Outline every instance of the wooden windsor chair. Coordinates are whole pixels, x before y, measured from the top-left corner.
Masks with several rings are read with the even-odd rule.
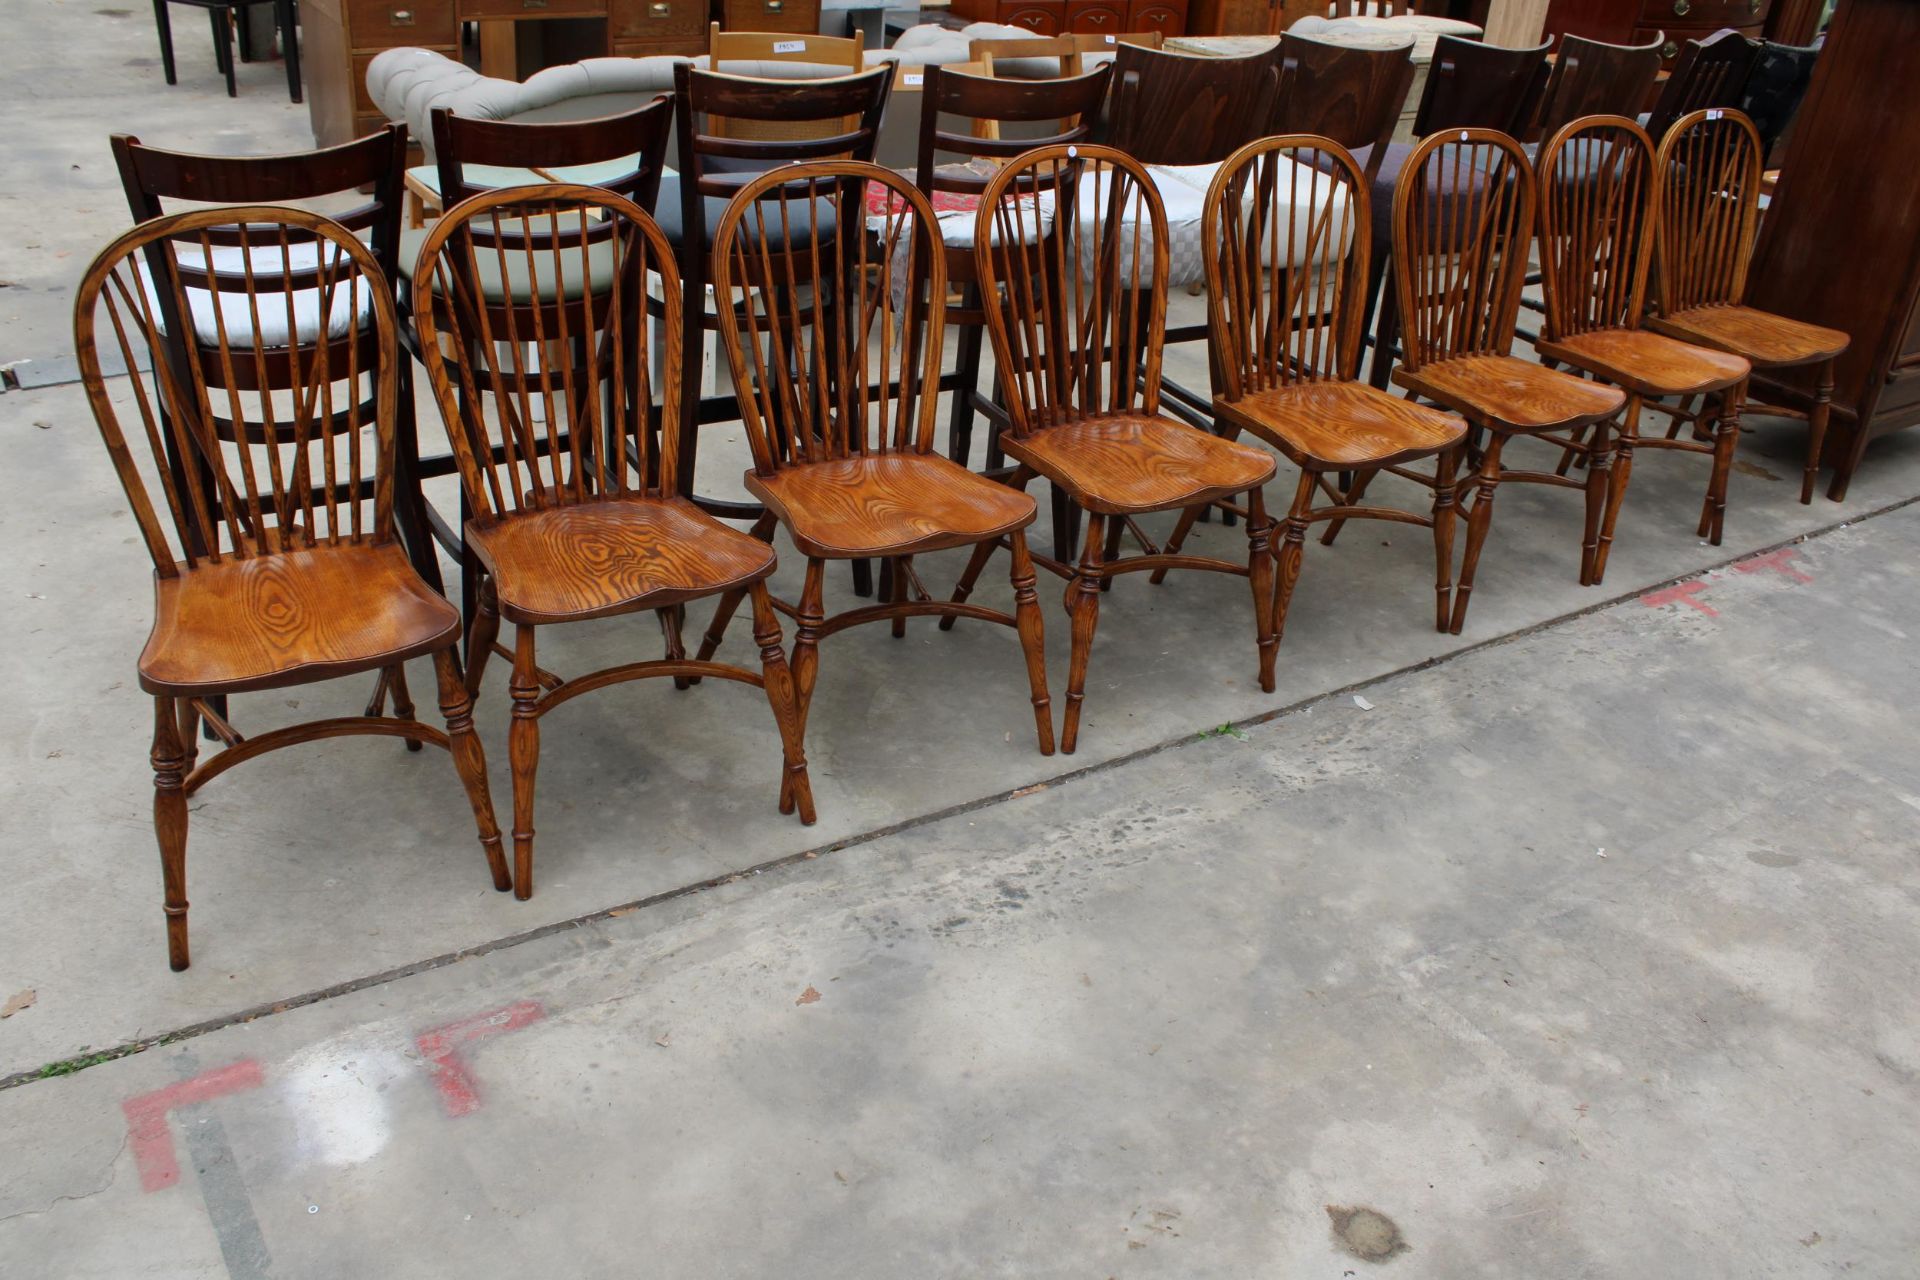
[[[1431,527],[1436,559],[1436,626],[1445,631],[1450,618],[1457,462],[1467,424],[1459,418],[1359,382],[1360,324],[1370,248],[1368,190],[1364,173],[1344,148],[1316,136],[1265,138],[1244,148],[1222,166],[1208,193],[1205,238],[1216,387],[1214,416],[1230,439],[1245,430],[1278,450],[1302,470],[1277,552],[1278,573],[1273,603],[1273,635],[1278,645],[1302,562],[1305,535],[1312,524],[1327,521],[1329,544],[1344,519],[1365,517]],[[1432,489],[1431,515],[1361,504],[1359,495],[1381,470]],[[1177,554],[1195,514],[1188,509],[1167,546]],[[1408,463],[1435,458],[1434,475],[1411,472]],[[1333,475],[1356,475],[1351,485],[1337,485]],[[1314,506],[1322,492],[1333,505]]]
[[[424,245],[415,277],[416,317],[430,382],[451,442],[470,510],[464,539],[485,575],[469,644],[468,691],[477,694],[502,621],[514,625],[510,752],[513,786],[514,889],[522,900],[532,895],[535,790],[542,718],[578,695],[626,681],[665,676],[687,681],[709,675],[763,687],[782,740],[780,811],[815,820],[791,676],[765,582],[776,566],[771,547],[705,515],[677,490],[678,441],[656,429],[656,413],[670,423],[682,392],[678,281],[670,245],[638,204],[604,189],[560,184],[509,189],[469,197],[438,223]],[[676,627],[669,630],[666,656],[556,681],[537,665],[536,632],[542,626],[681,608],[691,600],[751,596],[761,670],[685,658]],[[666,354],[657,373],[649,357],[656,325]],[[497,287],[518,273],[527,289]]]
[[[838,161],[799,164],[760,176],[740,190],[721,221],[714,241],[722,335],[754,458],[745,486],[765,507],[752,532],[763,540],[783,525],[808,563],[798,607],[779,606],[798,620],[794,657],[799,726],[805,728],[815,685],[820,640],[852,626],[887,620],[899,639],[910,616],[939,616],[943,631],[963,616],[1014,627],[1023,649],[1040,752],[1053,754],[1054,736],[1044,662],[1043,624],[1024,530],[1035,520],[1034,500],[942,457],[933,450],[944,324],[945,262],[928,200],[901,175],[869,163]],[[823,573],[828,560],[879,559],[891,567],[887,601],[826,616]],[[973,549],[958,586],[948,601],[931,597],[914,566],[920,555],[962,547]],[[973,587],[996,548],[1010,550],[1014,613],[967,603]],[[786,230],[811,207],[838,228],[834,253],[790,240]],[[718,649],[740,595],[737,590],[723,597],[698,653],[704,661]]]
[[[1470,424],[1467,458],[1471,471],[1459,484],[1474,491],[1449,630],[1457,635],[1463,626],[1498,487],[1508,480],[1586,489],[1587,505],[1582,564],[1594,553],[1606,494],[1600,482],[1574,480],[1555,472],[1509,469],[1502,464],[1503,449],[1513,436],[1537,436],[1586,455],[1604,449],[1608,423],[1624,406],[1624,393],[1511,355],[1519,298],[1533,237],[1536,191],[1533,170],[1517,141],[1492,129],[1464,129],[1428,136],[1413,150],[1395,192],[1393,219],[1397,294],[1406,336],[1404,359],[1392,379],[1405,389],[1464,416]]]
[[[1605,510],[1596,545],[1583,549],[1582,584],[1601,582],[1633,465],[1642,402],[1668,396],[1718,395],[1722,407],[1713,442],[1650,438],[1643,445],[1712,454],[1713,462],[1701,519],[1718,544],[1741,400],[1750,365],[1741,357],[1677,341],[1642,327],[1646,277],[1654,243],[1653,222],[1658,193],[1652,145],[1643,128],[1621,115],[1597,115],[1571,121],[1548,140],[1538,159],[1540,249],[1546,329],[1535,348],[1544,360],[1575,368],[1625,390],[1628,398],[1611,449],[1603,427],[1587,460],[1589,502],[1597,490],[1604,492]],[[1573,454],[1563,455],[1562,474]]]
[[[1762,144],[1751,122],[1737,111],[1711,107],[1680,117],[1661,141],[1656,159],[1659,195],[1656,228],[1654,305],[1645,327],[1681,341],[1737,355],[1758,370],[1816,367],[1814,395],[1807,413],[1808,436],[1800,502],[1810,504],[1818,475],[1830,412],[1834,363],[1851,342],[1845,333],[1744,305],[1762,174]],[[1673,414],[1669,438],[1676,438],[1682,424],[1703,419],[1685,400]],[[1700,534],[1719,543],[1721,507],[1703,513]],[[1723,431],[1732,417],[1731,435],[1738,436],[1737,409],[1719,414]],[[1730,464],[1733,441],[1724,442]]]
[[[459,614],[416,573],[394,534],[396,431],[395,308],[376,256],[341,225],[303,210],[249,206],[191,211],[148,220],[110,244],[87,270],[75,302],[75,344],[90,405],[155,567],[156,617],[138,665],[140,686],[154,698],[155,825],[161,857],[170,964],[182,971],[190,962],[185,871],[189,796],[236,765],[286,746],[352,734],[399,736],[415,751],[427,742],[452,752],[497,889],[510,885],[458,658]],[[393,695],[393,713],[324,719],[243,736],[226,713],[226,698],[372,672]],[[403,664],[432,658],[446,733],[415,719]],[[269,309],[291,331],[310,305],[325,328],[311,343],[272,347],[255,340],[267,332]],[[231,236],[279,262],[311,264],[262,276],[221,256]],[[199,763],[197,735],[203,722],[225,749]],[[127,370],[128,394],[108,388],[107,368]],[[172,339],[190,326],[198,338],[191,351]]]
[[[977,412],[986,412],[995,433],[986,450],[986,466],[990,472],[1002,464],[997,434],[1005,422],[1005,411],[979,396],[979,377],[986,312],[974,267],[973,237],[977,222],[973,214],[996,168],[1036,146],[1081,142],[1088,137],[1107,89],[1108,67],[1056,79],[1004,80],[931,65],[927,67],[918,154],[918,187],[937,208],[944,203],[957,204],[956,215],[938,220],[948,283],[960,287],[959,301],[946,305],[945,323],[958,330],[954,375],[942,382],[951,385],[948,455],[963,466],[971,466],[973,426]],[[942,116],[964,120],[967,132],[941,128]],[[1021,137],[1008,139],[1003,132],[1018,132]],[[1007,44],[1040,43],[1009,40]]]
[[[1062,751],[1075,750],[1101,592],[1116,574],[1172,568],[1217,571],[1249,577],[1254,601],[1260,685],[1274,689],[1273,566],[1262,487],[1276,472],[1273,455],[1162,415],[1160,395],[1169,245],[1166,216],[1145,166],[1112,147],[1071,145],[1036,148],[1001,169],[984,194],[973,243],[1009,425],[1002,446],[1018,467],[1010,482],[1018,490],[1042,476],[1089,514],[1078,565],[1038,556],[1036,562],[1070,581],[1065,600],[1072,624],[1071,660],[1061,740]],[[1244,495],[1249,545],[1245,563],[1163,550],[1144,533],[1136,517],[1197,507]],[[1120,557],[1121,538],[1131,532],[1144,554]]]

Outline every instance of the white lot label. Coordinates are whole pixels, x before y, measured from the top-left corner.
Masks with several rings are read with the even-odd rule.
[[[1116,43],[1116,37],[1113,35],[1105,35],[1104,40],[1105,44],[1112,45]]]
[[[807,45],[804,40],[788,40],[786,41],[776,41],[773,46],[774,53],[783,53],[802,52],[806,50]]]
[[[902,76],[903,85],[909,87],[918,87],[924,84],[924,73],[907,73]]]

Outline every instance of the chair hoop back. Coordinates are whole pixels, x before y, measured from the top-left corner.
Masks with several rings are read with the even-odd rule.
[[[1259,140],[1239,150],[1220,167],[1206,194],[1202,237],[1212,343],[1221,392],[1234,400],[1267,388],[1323,379],[1351,380],[1357,373],[1371,237],[1369,186],[1359,165],[1343,147],[1324,137],[1293,135]]]
[[[674,493],[677,475],[676,433],[657,431],[658,421],[675,421],[682,388],[681,286],[672,248],[652,218],[633,201],[595,186],[553,184],[488,191],[455,205],[433,228],[421,248],[413,279],[414,314],[429,380],[448,432],[467,498],[478,519],[611,497]]]
[[[1762,174],[1762,147],[1756,128],[1742,112],[1726,108],[1708,108],[1680,117],[1661,141],[1657,157],[1659,204],[1657,219],[1657,307],[1662,314],[1672,314],[1701,306],[1743,302],[1754,239]]]
[[[1411,152],[1395,187],[1393,214],[1393,260],[1405,340],[1402,364],[1410,373],[1426,364],[1468,355],[1506,355],[1510,348],[1532,240],[1535,198],[1534,169],[1514,138],[1495,129],[1451,129],[1427,136]]]
[[[946,266],[931,205],[903,174],[862,161],[824,161],[789,166],[761,175],[739,191],[718,223],[714,252],[720,333],[735,383],[757,474],[769,475],[785,467],[890,451],[926,453],[932,449],[943,337]]]
[[[371,250],[346,228],[322,215],[288,207],[246,206],[193,210],[142,222],[95,257],[75,299],[75,348],[92,411],[161,576],[201,563],[268,555],[341,542],[383,543],[391,539],[397,314],[387,280]],[[125,397],[110,392],[105,379],[124,370],[130,381]],[[157,488],[170,520],[163,521],[152,495]],[[125,427],[119,402],[132,400]]]
[[[1592,115],[1568,122],[1547,141],[1538,156],[1539,232],[1547,337],[1556,341],[1594,330],[1639,327],[1653,242],[1652,220],[1656,197],[1654,149],[1645,129],[1622,115]]]
[[[1115,414],[1156,415],[1159,406],[1170,234],[1161,198],[1144,165],[1119,149],[1093,145],[1039,147],[1004,167],[988,186],[975,221],[975,261],[999,374],[1016,437],[1062,423]]]

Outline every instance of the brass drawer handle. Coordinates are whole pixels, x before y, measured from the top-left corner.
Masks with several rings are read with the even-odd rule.
[[[782,13],[784,6],[783,0],[767,0],[766,7],[767,11],[771,13]]]
[[[548,0],[522,0],[523,8],[531,10],[538,9],[544,9],[548,7]]]
[[[1679,51],[1678,44],[1672,40],[1668,40],[1661,48],[1661,57],[1665,60],[1671,60],[1676,57]]]
[[[655,18],[666,18],[671,16],[671,4],[663,0],[657,0],[649,5],[649,15]]]
[[[1673,13],[1677,16],[1686,16],[1691,10],[1691,3],[1687,0],[1674,0],[1673,9]]]
[[[397,27],[414,25],[414,12],[410,9],[397,9],[390,11],[390,24]]]

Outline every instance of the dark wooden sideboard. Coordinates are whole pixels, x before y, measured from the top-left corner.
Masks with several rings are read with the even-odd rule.
[[[1841,498],[1868,439],[1920,423],[1920,112],[1912,88],[1914,50],[1920,49],[1920,0],[1840,0],[1795,126],[1772,205],[1762,219],[1747,288],[1751,305],[1850,333],[1853,345],[1838,358],[1825,461],[1837,470],[1829,495]],[[1803,408],[1810,400],[1809,380],[1788,373],[1755,378],[1755,397]]]
[[[1165,36],[1177,36],[1187,32],[1188,0],[952,0],[951,13],[971,21],[994,22],[1021,27],[1043,36],[1078,32],[1103,35],[1137,34],[1156,31]]]

